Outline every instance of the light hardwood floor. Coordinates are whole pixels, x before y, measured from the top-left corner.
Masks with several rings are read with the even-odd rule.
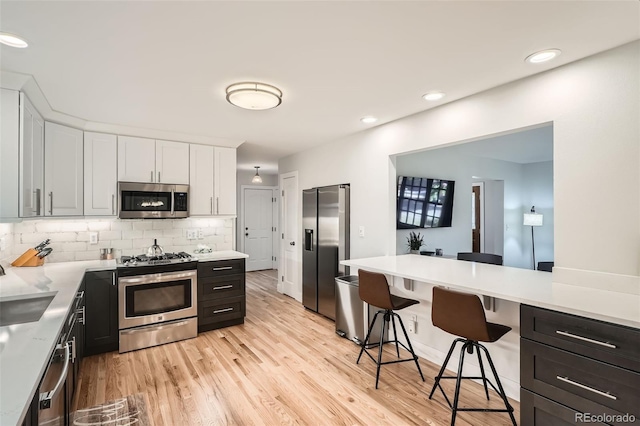
[[[115,352],[86,358],[82,365],[78,392],[74,402],[74,409],[84,408],[138,392],[144,394],[154,425],[214,425],[239,424],[271,425],[288,424],[315,425],[446,425],[450,423],[450,410],[438,392],[430,402],[427,398],[439,367],[421,358],[420,362],[426,381],[422,382],[413,363],[390,364],[382,367],[379,389],[375,389],[375,364],[364,356],[359,365],[355,363],[359,349],[355,344],[336,335],[332,321],[304,309],[300,303],[276,292],[277,279],[263,272],[247,273],[247,316],[244,324],[200,334],[198,338],[123,354]],[[461,394],[461,406],[502,407],[498,395],[492,392],[491,401],[487,404],[481,384],[464,383]],[[510,425],[506,413],[460,413],[456,425]],[[453,379],[443,385],[451,399],[453,394]],[[388,344],[384,359],[396,357]],[[511,401],[516,411],[515,416],[519,419],[519,403]]]

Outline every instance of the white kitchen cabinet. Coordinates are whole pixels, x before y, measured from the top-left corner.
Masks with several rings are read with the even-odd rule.
[[[118,181],[137,182],[189,184],[189,144],[185,143],[165,141],[125,136],[118,136]]]
[[[19,181],[20,195],[19,204],[21,217],[39,217],[44,215],[44,121],[24,93],[20,93],[20,168]]]
[[[214,210],[216,215],[236,215],[236,184],[237,180],[236,165],[236,148],[215,147],[214,182],[214,191],[215,195],[214,202]]]
[[[190,147],[190,190],[189,197],[190,201],[189,212],[191,216],[209,216],[214,214],[214,165],[215,159],[213,146],[198,145],[192,144]]]
[[[45,216],[83,216],[83,164],[84,160],[83,151],[83,131],[50,122],[45,122],[45,153],[44,157],[45,171],[45,187],[46,201]]]
[[[190,216],[236,215],[236,148],[215,147],[191,144],[190,149]]]
[[[160,183],[181,184],[189,184],[189,144],[185,143],[157,140],[156,139],[155,152],[156,182]]]
[[[19,163],[19,143],[20,125],[19,101],[20,95],[18,91],[6,89],[0,89],[0,201],[0,219],[13,221],[17,220],[19,213],[19,187],[18,183]]]
[[[155,182],[155,140],[135,137],[123,136],[118,136],[118,180],[128,182]]]
[[[115,216],[117,212],[117,183],[118,179],[117,170],[117,137],[113,135],[90,132],[84,132],[84,216]]]

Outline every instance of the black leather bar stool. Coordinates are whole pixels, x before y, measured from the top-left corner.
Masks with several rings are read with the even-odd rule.
[[[506,326],[487,322],[481,301],[477,295],[464,293],[434,286],[432,304],[432,321],[433,325],[447,332],[461,337],[454,340],[439,372],[429,396],[431,400],[436,388],[440,389],[452,411],[451,426],[455,424],[457,412],[462,411],[507,412],[514,426],[517,424],[513,414],[513,408],[509,403],[496,371],[488,350],[480,342],[495,342],[512,329]],[[472,408],[458,408],[461,381],[465,379],[475,379],[482,380],[487,400],[489,400],[489,395],[487,383],[499,394],[505,405],[506,409]],[[481,377],[462,376],[465,353],[473,354],[475,348],[481,372]],[[445,369],[458,342],[463,342],[460,354],[457,376],[443,376]],[[450,401],[440,384],[440,379],[456,379],[456,384],[453,405]],[[481,352],[484,352],[497,384],[497,388],[485,375]]]
[[[358,364],[364,351],[377,364],[376,379],[376,390],[378,386],[381,365],[410,361],[414,361],[421,377],[424,382],[424,378],[417,357],[413,349],[401,318],[395,311],[420,303],[416,300],[397,296],[391,294],[389,288],[386,278],[384,274],[371,272],[363,270],[359,270],[359,295],[362,300],[370,305],[377,307],[381,309],[375,315],[370,325],[364,342],[362,343],[361,348],[357,361]],[[411,353],[411,358],[382,362],[382,352],[384,343],[395,343],[396,351],[398,358],[400,358],[399,349],[399,345]],[[371,347],[369,341],[372,331],[379,314],[383,315],[383,320],[381,326],[381,332],[378,345],[378,351],[377,360],[371,355],[367,349]],[[406,340],[408,347],[398,340],[395,318],[398,319]],[[394,336],[394,340],[384,340],[385,330],[390,322],[393,326]]]

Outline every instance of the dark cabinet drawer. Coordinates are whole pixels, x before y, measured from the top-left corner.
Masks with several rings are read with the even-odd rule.
[[[586,318],[525,305],[521,305],[521,336],[533,340],[619,366],[640,372],[640,330]]]
[[[632,371],[574,354],[526,339],[521,339],[521,386],[540,395],[584,413],[592,413],[618,415],[631,414],[640,419],[640,374]]]
[[[245,259],[232,259],[228,260],[205,262],[198,262],[198,277],[222,276],[224,275],[245,274]]]
[[[521,426],[570,426],[584,424],[585,414],[528,391],[525,389],[521,389]],[[588,421],[589,425],[606,425],[605,423]]]
[[[198,321],[199,325],[205,325],[215,323],[224,322],[232,320],[243,319],[245,314],[245,296],[238,296],[240,297],[235,297],[218,300],[205,301],[199,304],[199,310]]]
[[[245,274],[240,274],[238,275],[224,275],[220,277],[201,277],[198,281],[198,287],[199,291],[197,300],[202,301],[232,297],[241,296],[245,294]]]

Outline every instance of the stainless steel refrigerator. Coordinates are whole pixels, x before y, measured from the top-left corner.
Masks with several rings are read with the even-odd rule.
[[[303,260],[303,304],[307,308],[335,320],[335,277],[349,274],[348,267],[339,264],[339,261],[349,259],[350,211],[350,186],[347,184],[322,187],[310,189],[303,191],[303,221],[304,237]]]

